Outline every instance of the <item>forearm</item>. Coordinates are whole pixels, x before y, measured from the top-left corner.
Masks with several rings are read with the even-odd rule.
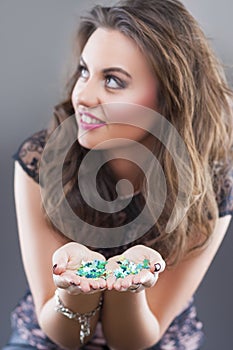
[[[140,350],[151,346],[156,343],[159,339],[160,330],[158,321],[149,308],[146,298],[145,291],[139,293],[123,292],[118,292],[113,290],[111,291],[106,291],[104,297],[104,304],[102,312],[102,322],[104,334],[110,347],[115,350]]]
[[[54,296],[46,302],[40,311],[38,317],[39,322],[40,326],[47,336],[51,339],[57,344],[67,349],[78,349],[80,346],[80,325],[78,321],[70,319],[62,314],[55,311],[56,304]],[[62,302],[65,306],[71,310],[76,313],[77,312],[81,314],[86,313],[93,310],[98,306],[100,299],[101,293],[98,293],[86,295],[82,294],[76,295],[71,295],[64,291],[59,289],[59,295]],[[90,319],[90,328],[91,332],[90,336],[84,338],[86,343],[93,335],[99,316],[99,311]]]

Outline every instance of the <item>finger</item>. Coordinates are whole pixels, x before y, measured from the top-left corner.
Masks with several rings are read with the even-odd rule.
[[[92,289],[96,290],[98,289],[102,289],[106,287],[106,281],[104,279],[100,278],[95,280],[94,279],[90,279],[90,282],[89,282]]]
[[[141,271],[136,275],[134,275],[132,282],[134,284],[141,284],[145,286],[149,287],[153,285],[154,285],[157,280],[158,276],[158,274],[154,274],[149,271],[149,270],[144,269]]]
[[[53,273],[58,275],[65,271],[67,267],[68,261],[68,256],[66,251],[64,250],[66,249],[58,249],[53,255],[52,259],[53,267]]]
[[[102,289],[107,287],[107,284],[105,279],[101,278],[99,280],[99,288]]]
[[[154,286],[158,279],[158,274],[156,274],[152,275],[151,272],[149,276],[148,274],[148,279],[145,279],[143,283],[142,284],[144,287],[149,288],[153,286]]]
[[[80,286],[81,290],[83,293],[87,293],[91,291],[91,288],[88,278],[83,277],[81,278],[80,279]]]
[[[118,289],[116,290],[119,292],[124,292],[129,291],[129,288],[123,288],[122,286]]]
[[[66,288],[66,286],[68,287],[69,285],[78,286],[80,283],[80,277],[73,272],[68,270],[58,275],[54,274],[53,277],[54,281],[56,284],[58,283],[62,285],[63,287],[61,288]]]
[[[91,287],[89,284],[90,288],[85,288],[87,287],[83,284],[86,282],[82,282],[82,288],[81,285],[75,286],[77,285],[71,285],[66,289],[69,294],[73,295],[77,295],[82,293],[83,294],[93,294],[104,290],[104,288],[100,288],[96,289],[91,288]]]
[[[155,273],[159,273],[163,272],[166,266],[166,265],[165,261],[161,258],[161,259],[152,260],[150,265],[151,271],[151,272]]]
[[[134,275],[130,275],[126,276],[126,277],[122,279],[122,284],[121,282],[122,288],[128,289],[132,284],[133,282],[133,279]]]
[[[115,290],[120,291],[122,287],[122,280],[124,279],[121,278],[120,278],[116,279],[116,280],[113,287],[114,287]]]
[[[138,246],[128,249],[128,253],[131,249],[133,252],[138,251],[139,256],[141,255],[141,251],[144,251],[144,257],[150,261],[150,268],[152,273],[156,272],[160,272],[164,271],[166,264],[161,255],[159,252],[149,247],[142,246],[138,245]],[[155,266],[156,264],[160,264],[156,266],[155,268]],[[159,269],[159,265],[160,265],[160,267]],[[156,270],[157,269],[159,270]]]
[[[99,289],[99,281],[98,280],[90,279],[89,283],[91,288],[94,289]]]
[[[139,283],[140,284],[132,284],[130,288],[128,289],[130,292],[137,293],[140,291],[144,290],[145,289],[143,285]]]
[[[109,277],[107,277],[106,281],[106,285],[108,290],[112,290],[115,282],[116,280],[116,276],[115,278],[114,274],[110,274],[112,275],[109,275]]]
[[[70,280],[75,279],[77,281],[79,281],[81,277],[75,273],[76,272],[69,270],[67,270],[63,272],[59,275],[65,277],[68,279],[72,279]]]
[[[148,270],[144,270],[146,269],[142,270],[138,273],[139,274],[134,275],[132,279],[132,283],[135,284],[144,283],[146,278],[145,277],[147,271],[148,273]],[[150,271],[150,275],[154,276],[151,273]]]
[[[76,275],[70,271],[65,271],[59,275],[55,274],[53,274],[53,279],[55,284],[59,287],[65,289],[63,288],[68,288],[70,285],[77,286],[80,284],[80,277]]]
[[[119,268],[118,263],[117,265],[116,261],[108,261],[108,263],[106,265],[106,277],[107,275],[106,281],[106,285],[108,290],[112,290],[115,282],[116,280],[116,278],[113,271],[118,268]]]
[[[60,275],[58,275],[54,274],[53,277],[54,283],[58,289],[59,288],[65,289],[68,288],[70,286],[70,282],[67,278],[63,277]]]
[[[81,293],[82,291],[81,292],[81,287],[76,285],[68,285],[70,286],[66,288],[68,289],[66,289],[69,294],[72,295],[77,295]]]

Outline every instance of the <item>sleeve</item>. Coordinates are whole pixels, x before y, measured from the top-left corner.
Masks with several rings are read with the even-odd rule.
[[[46,142],[47,130],[42,130],[40,131],[35,133],[24,141],[23,142],[19,147],[17,151],[12,157],[14,160],[19,162],[24,171],[38,183],[39,183],[39,162]]]
[[[219,217],[222,217],[226,215],[233,215],[233,163],[224,174],[224,175],[218,177],[218,182],[219,182],[218,186],[218,190],[216,194],[216,199],[218,207],[219,213]]]

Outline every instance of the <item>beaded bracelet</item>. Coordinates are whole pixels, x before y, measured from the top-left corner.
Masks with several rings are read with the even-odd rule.
[[[56,301],[55,311],[69,318],[79,322],[80,326],[80,343],[83,344],[84,342],[84,338],[90,335],[90,318],[95,315],[97,311],[101,309],[103,301],[103,299],[102,295],[101,295],[98,306],[93,310],[89,312],[80,314],[81,313],[75,313],[71,310],[66,307],[65,307],[60,298],[59,295],[58,289],[56,289],[55,294],[55,303]]]

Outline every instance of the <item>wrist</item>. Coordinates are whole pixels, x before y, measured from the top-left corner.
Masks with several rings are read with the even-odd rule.
[[[103,299],[102,294],[99,300],[98,305],[93,309],[89,311],[81,312],[76,312],[65,305],[61,299],[59,294],[59,290],[57,288],[54,295],[55,301],[55,310],[56,312],[61,314],[67,318],[71,320],[73,320],[79,323],[80,327],[79,333],[80,343],[84,345],[85,338],[90,336],[91,334],[91,325],[92,321],[91,320],[97,313],[101,308],[102,306]]]
[[[118,291],[113,289],[111,290],[106,290],[104,293],[104,297],[107,301],[109,299],[114,300],[117,302],[119,301],[126,304],[129,302],[133,302],[133,303],[137,300],[145,300],[146,296],[145,290],[143,290],[138,293],[134,293],[131,291]]]
[[[92,294],[87,294],[81,293],[77,295],[73,295],[69,293],[64,289],[58,288],[58,294],[65,306],[71,309],[75,312],[83,313],[88,312],[92,310],[97,307],[100,301],[101,296],[104,292],[96,292]]]

